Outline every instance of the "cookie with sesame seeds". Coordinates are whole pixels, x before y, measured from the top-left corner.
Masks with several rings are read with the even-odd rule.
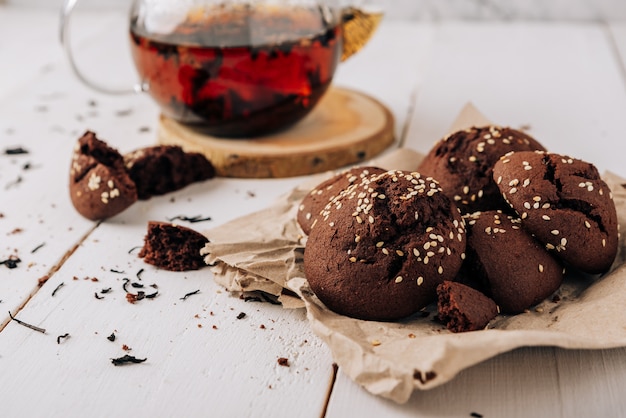
[[[417,169],[421,173],[437,179],[445,193],[452,198],[463,213],[470,213],[483,210],[509,210],[492,178],[493,166],[501,156],[511,151],[523,151],[546,150],[537,140],[522,132],[511,128],[492,125],[481,127],[474,127],[456,132],[442,139],[433,147]]]
[[[567,263],[587,273],[602,273],[608,270],[616,257],[618,245],[618,226],[616,210],[609,187],[601,178],[595,166],[587,162],[566,156],[552,153],[526,152],[516,152],[505,156],[494,166],[494,178],[506,200],[519,215],[525,228],[544,244],[545,248],[551,251]]]
[[[535,305],[553,294],[563,282],[563,267],[559,260],[544,249],[543,245],[522,228],[520,219],[495,210],[465,215],[467,234],[467,256],[462,268],[463,273],[480,284],[482,290],[496,302],[503,313],[516,314]]]
[[[297,221],[304,233],[308,235],[315,224],[322,209],[343,190],[353,184],[369,176],[387,171],[380,168],[366,166],[368,167],[355,167],[344,171],[319,184],[308,193],[303,199],[299,207],[297,215]]]
[[[497,316],[498,312],[496,303],[490,298],[479,291],[461,283],[449,281],[445,281],[437,287],[437,300],[438,320],[446,324],[447,329],[453,332],[464,332],[480,330],[485,328],[491,320]]]
[[[192,152],[185,152],[180,146],[164,145],[158,145],[139,149],[124,155],[124,162],[129,175],[136,185],[139,199],[143,201],[154,196],[166,194],[183,188],[191,184],[215,177],[215,170],[211,162],[203,154]]]
[[[116,150],[97,138],[94,132],[87,131],[77,142],[74,149],[70,170],[70,183],[69,187],[72,204],[81,215],[91,220],[102,220],[118,214],[133,204],[137,199],[137,188],[125,169],[122,155]]]
[[[436,288],[442,281],[455,279],[462,263],[466,243],[464,222],[455,204],[444,194],[435,179],[422,177],[418,172],[388,171],[354,183],[345,189],[322,210],[318,222],[309,235],[304,254],[304,271],[312,290],[328,308],[343,315],[366,320],[393,320],[411,315],[436,300]]]

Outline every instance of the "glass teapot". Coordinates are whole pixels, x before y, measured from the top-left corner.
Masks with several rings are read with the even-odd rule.
[[[299,121],[313,109],[330,85],[338,63],[356,52],[367,42],[382,18],[382,13],[355,7],[341,7],[331,0],[134,0],[130,10],[129,31],[131,51],[140,80],[131,91],[148,93],[157,103],[165,116],[197,127],[207,134],[220,137],[254,137],[283,129]],[[104,93],[123,93],[90,80],[77,69],[69,45],[69,19],[78,0],[66,0],[62,12],[61,38],[74,72],[89,86]]]

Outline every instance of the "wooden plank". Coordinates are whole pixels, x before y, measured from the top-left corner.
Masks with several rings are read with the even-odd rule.
[[[563,416],[624,416],[626,412],[626,402],[623,395],[623,390],[626,374],[626,366],[623,360],[626,353],[626,349],[620,348],[611,350],[582,351],[574,350],[557,350],[556,355],[561,396],[563,400]]]
[[[87,129],[98,129],[98,121],[107,114],[114,117],[129,104],[116,102],[112,98],[95,95],[79,84],[71,72],[59,45],[58,32],[59,21],[56,13],[8,7],[2,7],[0,13],[0,55],[6,57],[0,70],[0,187],[2,191],[0,202],[0,260],[15,256],[22,260],[18,268],[10,269],[0,266],[0,276],[8,279],[0,281],[0,297],[7,310],[15,311],[38,289],[39,281],[58,265],[95,225],[79,217],[68,200],[69,160],[75,140]],[[108,12],[96,14],[77,13],[72,24],[76,37],[75,44],[77,51],[88,51],[80,56],[88,62],[96,53],[88,46],[110,42],[111,26],[117,27],[123,15]],[[118,116],[115,129],[123,136],[132,120]],[[24,155],[6,155],[4,150],[23,146],[29,153]],[[124,66],[116,66],[112,74],[123,74]],[[5,324],[9,317],[2,313],[0,325]],[[134,135],[141,140],[137,127],[133,126]],[[138,101],[140,97],[130,98],[130,103]],[[10,42],[18,35],[21,42]]]
[[[623,78],[602,25],[534,24],[442,23],[434,35],[433,56],[420,88],[407,137],[407,146],[425,152],[444,134],[464,104],[471,101],[495,122],[516,127],[530,125],[530,132],[552,150],[586,159],[605,169],[626,175],[622,159],[626,145],[623,140],[626,135],[623,119],[626,109]],[[611,415],[623,409],[626,402],[618,397],[612,387],[623,387],[624,373],[605,373],[610,368],[624,369],[618,363],[619,351],[574,351],[534,348],[508,353],[465,371],[449,384],[431,391],[416,393],[406,405],[398,405],[378,399],[366,393],[340,373],[329,404],[329,417],[350,415],[357,416],[413,416],[438,414],[467,417],[471,412],[492,416],[575,416],[596,415],[599,410]]]
[[[423,417],[441,416],[458,417],[469,417],[473,413],[487,417],[492,416],[521,417],[536,416],[560,416],[562,406],[556,390],[559,382],[555,369],[554,349],[524,348],[507,353],[463,371],[452,381],[442,386],[426,391],[416,391],[406,404],[399,405],[387,400],[382,400],[368,393],[340,372],[329,404],[327,417],[364,416]]]
[[[465,103],[471,101],[494,122],[515,127],[530,126],[529,132],[554,152],[563,153],[593,162],[600,170],[610,169],[621,175],[626,175],[626,170],[621,157],[625,150],[623,116],[626,112],[626,99],[621,71],[616,65],[612,49],[602,25],[534,24],[460,24],[443,24],[437,36],[433,59],[419,95],[409,134],[409,144],[418,150],[427,151],[447,130],[455,116]]]
[[[396,134],[399,140],[404,138],[407,123],[417,91],[421,84],[431,53],[434,32],[431,26],[414,25],[407,22],[383,19],[381,26],[366,46],[359,52],[340,65],[334,81],[336,85],[359,89],[378,99],[390,109],[396,120]]]
[[[191,209],[166,203],[162,205],[146,205],[100,226],[18,315],[19,319],[47,329],[45,335],[11,322],[0,335],[0,369],[7,378],[0,383],[0,395],[5,413],[29,416],[64,416],[76,414],[94,416],[244,416],[250,414],[287,416],[293,411],[299,411],[299,416],[318,417],[324,402],[332,364],[327,348],[312,334],[301,310],[289,311],[266,303],[248,302],[223,292],[207,271],[175,273],[160,271],[145,264],[134,254],[128,254],[129,247],[141,243],[145,229],[143,211],[156,218],[166,212]],[[146,293],[154,292],[153,283],[158,286],[159,297],[130,304],[123,289],[124,277],[144,284]],[[232,191],[234,198],[208,203],[204,213],[214,213],[211,206],[239,203],[242,207],[248,200],[247,194]],[[110,360],[127,354],[147,359],[145,363],[115,368]],[[177,196],[181,202],[197,197],[195,192]],[[288,358],[289,367],[278,365],[278,358]],[[113,332],[117,337],[113,343],[107,339]],[[57,336],[66,334],[70,336],[57,342]],[[240,312],[247,314],[243,319],[236,319]],[[181,301],[187,293],[198,292]],[[104,288],[111,288],[110,293],[101,293]],[[55,295],[51,293],[62,283]]]
[[[50,10],[9,7],[0,7],[0,32],[3,40],[0,44],[0,54],[3,58],[0,70],[0,100],[12,94],[19,94],[34,79],[41,75],[54,70],[64,60],[59,38],[59,16]],[[109,11],[96,14],[77,11],[72,20],[73,45],[78,49],[84,44],[92,41],[94,37],[114,37],[118,38],[126,34],[124,30],[115,30],[107,32],[101,31],[105,27],[124,28],[120,23],[128,20],[125,14]]]
[[[71,415],[107,416],[116,415],[225,416],[267,415],[280,416],[319,416],[325,402],[332,370],[329,351],[312,333],[302,311],[286,311],[274,306],[243,301],[220,290],[209,272],[174,273],[159,271],[146,265],[128,250],[141,243],[148,220],[167,220],[176,215],[211,216],[211,222],[189,225],[199,230],[219,224],[264,207],[304,179],[296,178],[273,180],[214,179],[165,196],[137,203],[121,214],[99,225],[43,286],[34,290],[33,269],[14,269],[7,290],[15,290],[16,297],[1,304],[11,310],[33,294],[16,318],[47,329],[44,335],[11,321],[0,334],[0,373],[13,377],[0,383],[3,410],[28,415]],[[49,244],[36,252],[42,273],[95,225],[75,214],[66,193],[70,153],[77,138],[87,128],[123,152],[154,143],[158,110],[147,96],[108,97],[91,92],[76,81],[65,63],[60,65],[0,104],[0,132],[8,132],[12,142],[32,149],[30,156],[39,170],[24,178],[10,200],[2,200],[5,231],[8,225],[27,225],[30,219],[42,220]],[[417,78],[412,68],[402,68],[386,89],[379,88],[376,72],[352,77],[348,71],[336,78],[382,99],[401,114],[396,118],[401,131]],[[141,278],[147,284],[157,283],[161,296],[134,304],[127,303],[122,287],[124,277],[135,280],[138,270],[145,268]],[[96,36],[81,47],[87,66],[96,69],[101,60],[115,62],[116,46]],[[382,57],[392,69],[395,56],[382,39],[366,63]],[[117,368],[110,361],[125,354],[148,359],[145,363]],[[0,181],[8,181],[21,172],[21,161],[4,163],[15,166],[12,172],[0,171]],[[38,242],[42,228],[39,224],[16,235]],[[123,70],[114,65],[99,71],[121,79]],[[33,244],[11,242],[24,254]],[[19,210],[16,200],[34,206],[32,211]],[[380,33],[395,37],[400,31],[382,28]],[[279,366],[278,357],[288,358],[291,367]],[[199,289],[200,293],[182,301],[184,294]],[[118,338],[114,343],[106,339],[114,331]],[[239,311],[248,314],[242,319],[236,319]],[[57,344],[57,336],[70,334]],[[102,289],[111,287],[111,293],[101,294]],[[133,349],[125,352],[123,343]]]
[[[626,22],[622,21],[609,21],[607,24],[611,39],[612,42],[615,48],[616,58],[621,65],[622,72],[626,77]]]

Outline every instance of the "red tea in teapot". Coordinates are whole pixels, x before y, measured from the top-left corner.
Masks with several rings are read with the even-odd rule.
[[[136,18],[131,22],[131,48],[136,66],[143,81],[149,84],[149,92],[159,104],[167,116],[186,123],[194,124],[210,135],[229,137],[256,136],[277,130],[294,123],[306,115],[327,90],[341,56],[342,47],[341,28],[338,21],[329,25],[318,9],[243,6],[223,7],[193,12],[169,34],[150,33]]]

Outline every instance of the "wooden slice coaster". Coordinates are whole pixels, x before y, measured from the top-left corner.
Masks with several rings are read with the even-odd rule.
[[[342,88],[331,88],[312,112],[300,122],[285,131],[253,139],[225,139],[209,136],[162,115],[159,120],[158,139],[159,144],[179,145],[186,151],[202,152],[214,165],[218,175],[228,177],[255,178],[288,177],[316,173],[334,169],[369,159],[386,149],[394,140],[394,117],[383,104],[371,97],[359,92]]]

